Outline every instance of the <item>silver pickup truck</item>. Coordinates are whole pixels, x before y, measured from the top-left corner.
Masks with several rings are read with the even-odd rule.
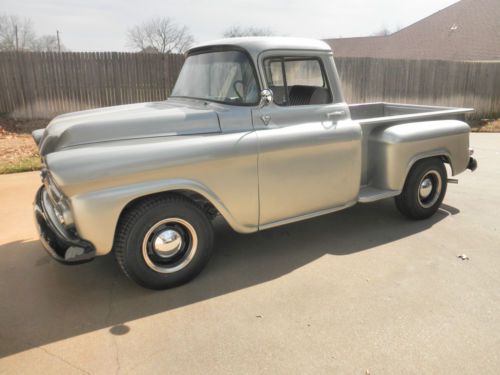
[[[33,133],[43,162],[42,186],[37,193],[34,208],[36,221],[42,243],[51,256],[63,263],[81,263],[113,251],[124,273],[143,286],[156,289],[167,288],[186,282],[200,272],[209,259],[213,245],[212,219],[220,214],[236,232],[249,233],[337,211],[356,204],[394,197],[399,211],[410,219],[424,219],[434,214],[444,198],[448,181],[446,164],[452,175],[477,168],[469,146],[469,127],[463,120],[469,109],[382,103],[347,105],[343,98],[331,48],[321,41],[291,38],[234,38],[205,43],[190,49],[170,98],[166,101],[118,106],[61,115],[52,120],[48,126]]]

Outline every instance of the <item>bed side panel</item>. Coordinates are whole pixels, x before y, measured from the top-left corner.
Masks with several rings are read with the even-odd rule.
[[[415,162],[424,158],[435,156],[445,156],[449,161],[454,175],[462,172],[466,169],[469,157],[468,153],[470,128],[466,123],[454,120],[442,120],[438,121],[408,123],[372,130],[368,140],[368,165],[367,178],[371,186],[382,189],[402,190],[408,172]]]

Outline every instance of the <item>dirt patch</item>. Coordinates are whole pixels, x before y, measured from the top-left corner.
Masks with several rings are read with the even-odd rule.
[[[33,130],[46,127],[49,121],[45,119],[19,120],[3,116],[0,116],[0,174],[37,170],[41,165],[37,147],[32,139],[31,134]]]
[[[36,170],[40,168],[40,160],[37,148],[30,134],[25,134],[10,132],[0,128],[0,174]]]
[[[19,120],[3,116],[0,116],[0,129],[12,133],[16,133],[20,134],[21,133],[30,134],[33,130],[46,127],[50,120],[44,119]]]
[[[10,132],[4,130],[0,128],[0,160],[5,161],[10,161],[27,157],[38,156],[38,151],[35,143],[30,134],[22,134]]]
[[[479,120],[474,122],[470,124],[473,132],[500,132],[500,119],[493,120],[487,119],[482,119],[484,120]]]

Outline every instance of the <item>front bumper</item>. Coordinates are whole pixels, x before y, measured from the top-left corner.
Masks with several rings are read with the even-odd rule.
[[[34,213],[36,226],[40,236],[40,240],[51,257],[64,264],[78,264],[90,261],[95,257],[95,248],[91,243],[82,239],[71,233],[58,223],[52,205],[44,186],[42,186],[36,193],[34,205]]]

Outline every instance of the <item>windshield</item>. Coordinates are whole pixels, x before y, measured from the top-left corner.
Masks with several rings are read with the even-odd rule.
[[[219,51],[204,53],[188,56],[182,68],[171,96],[195,98],[232,104],[250,105],[258,103],[258,90],[256,80],[252,66],[247,56],[243,52],[237,51]]]

